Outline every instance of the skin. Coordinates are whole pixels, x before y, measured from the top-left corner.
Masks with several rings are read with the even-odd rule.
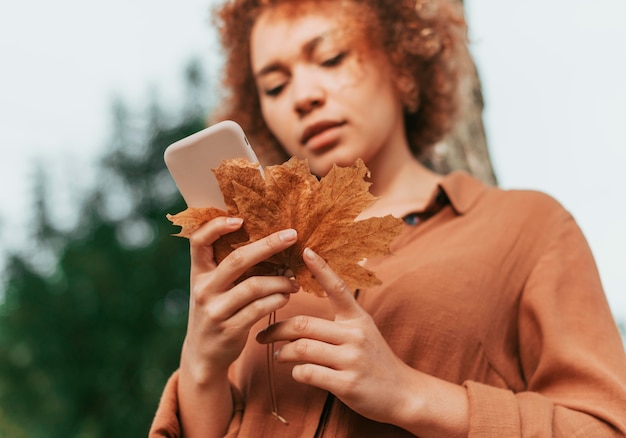
[[[391,214],[400,216],[423,207],[441,178],[421,166],[411,155],[404,133],[402,108],[388,62],[380,51],[341,35],[340,30],[351,23],[337,10],[323,10],[288,18],[277,9],[262,13],[253,29],[251,40],[251,58],[265,122],[290,154],[307,159],[314,172],[323,176],[333,163],[348,165],[361,157],[372,172],[372,193],[381,197],[363,216]],[[377,421],[394,424],[422,437],[468,436],[468,402],[464,388],[422,373],[403,363],[389,347],[371,318],[358,304],[344,283],[319,256],[307,248],[304,254],[304,262],[326,292],[335,317],[332,321],[302,315],[274,324],[256,335],[257,343],[286,342],[275,356],[277,361],[293,364],[293,379],[330,391],[356,412]],[[185,436],[223,436],[232,415],[232,400],[227,377],[229,368],[243,350],[251,327],[258,321],[287,304],[297,285],[282,276],[252,277],[234,286],[234,281],[248,268],[295,243],[297,238],[292,230],[274,234],[236,250],[218,265],[214,262],[212,244],[221,236],[242,226],[241,220],[218,218],[201,227],[191,238],[191,301],[188,330],[183,346],[179,379],[180,414]],[[317,129],[302,142],[303,133],[317,125],[326,129]]]
[[[320,15],[306,15],[295,21],[286,21],[280,13],[268,13],[260,18],[253,29],[251,40],[251,60],[260,96],[262,114],[269,128],[289,154],[308,160],[312,171],[321,176],[329,171],[333,163],[349,167],[359,156],[367,163],[377,154],[393,152],[387,145],[402,145],[402,106],[391,80],[391,72],[379,52],[363,56],[363,47],[343,31],[341,24]],[[331,126],[302,142],[302,136],[309,128],[329,123]]]
[[[330,3],[316,7],[332,9],[326,13],[311,13],[287,20],[279,7],[261,15],[254,26],[251,37],[252,68],[256,79],[263,117],[269,128],[288,153],[307,160],[313,172],[321,176],[325,175],[333,164],[349,166],[358,158],[363,159],[372,173],[372,194],[383,198],[367,212],[366,216],[392,214],[399,217],[424,206],[441,177],[427,170],[413,157],[405,136],[403,106],[395,84],[391,67],[380,49],[368,47],[360,35],[341,32],[349,23],[349,18],[337,13]],[[302,138],[307,130],[320,125],[331,124],[330,128],[320,132],[303,143]]]
[[[234,251],[218,265],[215,264],[212,244],[221,236],[239,229],[243,222],[236,218],[217,218],[196,231],[190,238],[191,261],[190,296],[190,306],[187,333],[182,347],[178,390],[181,420],[185,436],[223,436],[232,414],[232,397],[228,381],[228,370],[233,361],[238,357],[246,343],[250,329],[259,319],[284,306],[289,301],[289,295],[298,289],[291,280],[283,276],[252,277],[234,286],[234,281],[248,268],[294,244],[298,238],[295,230],[284,230]]]

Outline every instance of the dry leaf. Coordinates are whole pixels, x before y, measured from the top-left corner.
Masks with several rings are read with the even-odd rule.
[[[232,215],[244,218],[243,232],[224,236],[215,243],[216,259],[218,263],[231,251],[241,245],[261,239],[271,233],[287,228],[295,228],[298,232],[298,240],[295,245],[249,270],[244,276],[274,274],[290,270],[303,289],[321,296],[326,294],[306,267],[302,258],[304,248],[309,247],[326,260],[334,271],[353,289],[381,284],[374,274],[358,264],[365,258],[389,253],[389,243],[400,233],[403,221],[392,216],[355,221],[356,217],[376,199],[368,191],[369,184],[365,179],[369,172],[361,160],[346,169],[334,165],[326,177],[319,180],[310,172],[307,162],[293,158],[284,164],[265,168],[265,180],[253,165],[242,159],[225,161],[215,172],[229,212],[212,208],[202,209],[188,209],[176,215],[167,217],[175,224],[182,227],[179,236],[188,237],[204,223],[218,216]]]

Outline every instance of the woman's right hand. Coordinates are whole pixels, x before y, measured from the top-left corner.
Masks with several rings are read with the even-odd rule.
[[[290,294],[299,289],[294,282],[285,276],[261,276],[251,277],[237,284],[234,283],[246,270],[294,244],[297,239],[296,230],[290,229],[281,231],[234,250],[218,266],[214,260],[213,244],[219,237],[237,230],[242,226],[242,219],[221,217],[213,220],[203,226],[190,237],[191,260],[190,303],[188,326],[180,363],[198,385],[209,384],[213,379],[225,376],[230,365],[240,354],[246,343],[250,329],[257,321],[282,307],[288,302]]]

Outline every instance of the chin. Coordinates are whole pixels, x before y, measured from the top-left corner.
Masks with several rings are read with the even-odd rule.
[[[311,162],[309,159],[309,165],[311,172],[319,178],[326,176],[331,169],[333,164],[332,162],[330,163],[321,163]]]
[[[359,157],[352,154],[345,154],[338,150],[328,151],[324,154],[316,157],[308,157],[308,162],[312,173],[321,178],[325,176],[332,168],[334,164],[340,167],[350,167],[356,162]]]

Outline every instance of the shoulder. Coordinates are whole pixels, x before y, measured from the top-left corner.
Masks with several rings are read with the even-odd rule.
[[[537,219],[544,223],[554,221],[570,220],[571,216],[561,203],[549,194],[537,190],[517,189],[505,189],[498,187],[489,186],[466,173],[457,171],[445,177],[441,185],[455,211],[460,215],[499,217]]]
[[[535,190],[519,189],[508,189],[494,188],[489,191],[489,195],[485,200],[498,202],[502,207],[515,208],[517,213],[526,215],[542,217],[546,218],[553,217],[562,219],[571,217],[571,215],[557,199],[547,193]]]
[[[580,230],[572,216],[557,199],[547,193],[535,190],[521,189],[506,189],[490,186],[463,172],[455,172],[444,179],[441,186],[448,197],[456,215],[459,232],[468,233],[472,238],[506,247],[513,245],[517,248],[541,252],[545,250],[555,242],[561,240],[564,234],[581,234]]]

